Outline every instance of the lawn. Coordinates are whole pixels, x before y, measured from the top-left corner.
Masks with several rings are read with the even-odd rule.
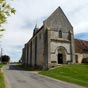
[[[0,68],[5,64],[1,63],[0,63]]]
[[[0,64],[0,88],[5,88],[4,77],[3,73],[1,72],[1,68],[3,65],[4,64]]]
[[[44,75],[54,78],[68,82],[74,83],[79,85],[88,87],[88,64],[76,64],[74,65],[66,65],[59,67],[57,67],[57,68],[46,71],[42,71],[38,73]]]

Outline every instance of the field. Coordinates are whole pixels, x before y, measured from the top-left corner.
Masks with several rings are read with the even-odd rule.
[[[64,65],[60,67],[55,67],[57,68],[46,71],[42,71],[38,73],[44,75],[57,79],[62,80],[68,82],[74,83],[79,85],[88,87],[88,64],[77,64],[73,65]]]

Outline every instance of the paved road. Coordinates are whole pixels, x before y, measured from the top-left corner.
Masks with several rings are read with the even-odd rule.
[[[15,65],[8,65],[3,67],[3,72],[4,70],[6,80],[7,88],[83,88],[83,87],[72,84],[57,80],[43,76],[40,75],[32,72],[30,71],[24,71]]]

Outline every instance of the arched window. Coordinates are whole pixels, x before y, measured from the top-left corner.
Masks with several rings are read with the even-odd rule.
[[[62,38],[62,31],[60,29],[59,34],[59,38]]]

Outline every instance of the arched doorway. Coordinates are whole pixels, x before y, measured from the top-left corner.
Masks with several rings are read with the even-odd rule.
[[[57,63],[60,64],[66,64],[66,50],[63,46],[59,46],[57,49]]]
[[[58,53],[58,64],[62,64],[63,62],[63,54]]]

